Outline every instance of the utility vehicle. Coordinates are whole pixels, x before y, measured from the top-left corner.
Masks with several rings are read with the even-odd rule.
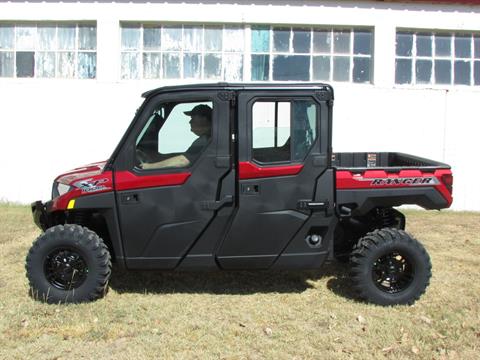
[[[26,259],[26,269],[32,292],[37,299],[49,302],[80,302],[98,299],[106,293],[113,263],[123,269],[207,270],[318,269],[325,262],[336,258],[350,261],[352,285],[361,299],[380,305],[411,304],[424,293],[431,275],[430,259],[423,246],[405,231],[405,216],[393,207],[405,204],[415,204],[427,209],[448,208],[452,202],[452,173],[449,165],[402,153],[332,153],[332,114],[334,94],[331,86],[323,84],[241,84],[220,83],[163,87],[143,94],[145,100],[108,161],[91,164],[60,175],[53,182],[52,199],[45,203],[38,201],[32,204],[33,220],[44,231],[33,244]]]

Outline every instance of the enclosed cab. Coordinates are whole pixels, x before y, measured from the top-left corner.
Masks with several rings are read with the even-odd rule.
[[[160,88],[144,94],[145,101],[109,160],[82,167],[58,176],[53,183],[52,199],[45,204],[38,201],[31,205],[35,221],[44,232],[35,242],[27,257],[27,272],[33,292],[42,300],[75,302],[98,299],[106,292],[113,262],[126,269],[197,270],[310,269],[319,268],[326,260],[350,258],[355,286],[361,297],[379,304],[413,303],[424,291],[430,276],[430,261],[423,247],[404,231],[405,219],[393,206],[414,203],[430,210],[450,207],[452,178],[450,168],[446,165],[408,155],[395,153],[376,153],[334,154],[331,147],[333,98],[333,88],[323,84],[229,84],[221,83]]]

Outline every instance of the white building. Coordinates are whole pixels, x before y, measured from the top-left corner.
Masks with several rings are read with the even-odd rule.
[[[134,1],[22,2],[0,0],[0,154],[1,158],[0,199],[23,202],[49,198],[53,177],[65,170],[108,158],[141,103],[140,94],[145,90],[174,83],[227,80],[232,81],[323,81],[332,83],[336,91],[334,123],[334,151],[402,151],[452,164],[455,178],[453,207],[457,209],[480,210],[479,156],[480,48],[480,1],[349,1],[283,0],[217,1],[171,0],[147,2]]]

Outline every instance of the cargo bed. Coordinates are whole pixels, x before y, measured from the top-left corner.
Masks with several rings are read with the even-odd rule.
[[[334,153],[332,157],[332,166],[340,170],[345,170],[349,169],[353,170],[376,169],[380,169],[392,172],[409,169],[419,169],[423,171],[442,169],[450,169],[449,165],[429,159],[423,158],[408,154],[395,152],[344,152],[342,153]]]

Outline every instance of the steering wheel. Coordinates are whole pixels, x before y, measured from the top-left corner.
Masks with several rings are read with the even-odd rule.
[[[136,157],[137,163],[138,165],[149,162],[150,158],[144,150],[137,148],[136,151]]]

